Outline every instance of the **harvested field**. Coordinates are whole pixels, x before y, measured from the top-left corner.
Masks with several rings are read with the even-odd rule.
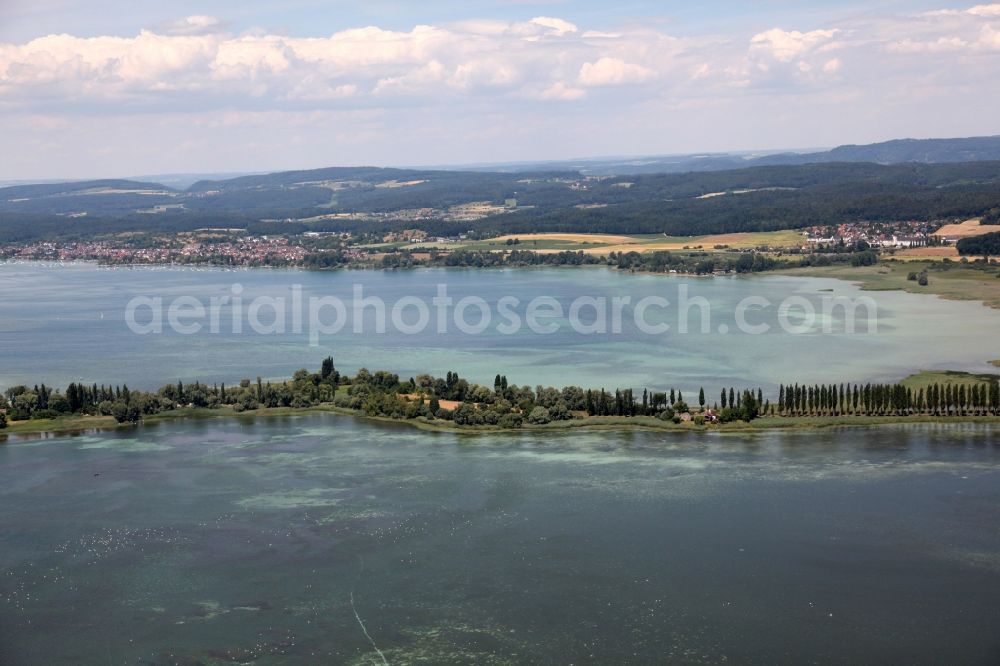
[[[959,255],[956,246],[935,246],[933,247],[925,247],[913,248],[897,251],[893,256],[896,258],[943,258],[945,257],[958,259]]]
[[[531,234],[514,234],[502,236],[491,240],[502,241],[517,239],[523,243],[533,241],[560,241],[572,243],[603,243],[608,244],[638,242],[634,237],[618,235],[575,233],[533,233]]]
[[[974,218],[961,223],[945,225],[931,235],[942,237],[957,237],[961,238],[986,234],[992,231],[997,231],[998,227],[991,225],[980,225],[980,218]]]

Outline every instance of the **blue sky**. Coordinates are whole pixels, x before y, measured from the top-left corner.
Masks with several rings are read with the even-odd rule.
[[[526,0],[491,1],[487,0],[434,0],[423,2],[368,0],[364,2],[336,0],[288,0],[281,2],[256,0],[211,2],[142,0],[124,3],[119,0],[94,0],[85,3],[68,0],[5,0],[0,3],[0,40],[19,41],[51,33],[67,32],[81,36],[130,35],[140,28],[155,26],[182,16],[208,14],[223,17],[235,32],[260,27],[298,36],[322,34],[364,25],[403,30],[422,23],[438,24],[469,18],[494,18],[513,21],[527,20],[540,14],[553,14],[573,19],[596,29],[608,29],[627,22],[652,20],[686,34],[703,34],[740,30],[756,30],[803,21],[817,26],[851,16],[965,7],[968,3],[892,0],[760,0],[748,1],[716,0],[686,1]]]
[[[144,173],[262,170],[345,164],[407,165],[551,159],[590,156],[810,147],[914,137],[979,135],[1000,133],[990,109],[1000,102],[1000,5],[919,0],[700,2],[493,1],[347,2],[310,0],[201,2],[0,0],[0,142],[9,149],[0,166],[1,179],[108,176]]]
[[[784,22],[805,21],[817,25],[851,16],[899,12],[917,12],[953,6],[943,2],[890,0],[815,0],[808,2],[789,0],[717,0],[658,2],[646,0],[624,0],[617,2],[590,0],[531,0],[499,2],[482,0],[410,2],[317,0],[192,2],[188,0],[166,2],[142,0],[126,3],[116,0],[95,0],[86,3],[63,0],[4,0],[0,5],[0,39],[18,41],[62,31],[82,36],[133,34],[137,29],[196,14],[222,15],[235,31],[262,27],[301,36],[318,36],[368,24],[402,31],[420,23],[437,24],[482,17],[522,22],[540,14],[553,14],[584,23],[595,29],[609,29],[626,22],[652,20],[675,27],[678,32],[727,32],[737,30],[762,30]]]

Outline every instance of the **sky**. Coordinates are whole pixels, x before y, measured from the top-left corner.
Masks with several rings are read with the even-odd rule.
[[[147,174],[269,171],[339,165],[410,166],[525,161],[587,157],[814,148],[891,139],[991,135],[1000,133],[1000,4],[949,3],[944,0],[782,0],[622,1],[564,0],[285,1],[0,0],[0,180],[119,177]]]

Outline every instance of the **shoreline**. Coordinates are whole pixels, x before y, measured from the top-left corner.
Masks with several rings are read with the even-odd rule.
[[[230,409],[186,408],[148,416],[138,424],[118,423],[110,416],[88,416],[13,422],[0,432],[0,445],[11,442],[121,430],[135,430],[143,426],[178,421],[218,419],[239,420],[269,419],[318,414],[333,414],[375,423],[401,425],[429,432],[476,435],[586,431],[622,432],[639,431],[673,433],[731,433],[735,434],[825,430],[831,428],[866,429],[911,424],[958,425],[972,424],[1000,426],[1000,415],[966,416],[897,415],[875,416],[846,415],[836,416],[765,416],[750,422],[738,422],[700,426],[690,422],[677,424],[650,416],[642,417],[593,416],[539,425],[525,424],[518,428],[504,428],[497,426],[459,426],[450,421],[442,419],[429,420],[423,417],[404,419],[367,415],[359,411],[324,404],[317,406],[300,408],[278,407],[236,412]]]
[[[951,267],[931,273],[931,284],[922,288],[916,281],[906,279],[905,274],[935,263],[931,262],[887,260],[873,266],[857,267],[831,266],[786,268],[769,271],[774,274],[795,277],[835,279],[847,282],[858,287],[861,291],[876,292],[900,291],[905,293],[932,296],[948,301],[963,302],[976,302],[990,309],[1000,309],[1000,280],[995,276],[977,270],[981,275],[969,276],[969,272],[977,269],[970,269],[957,262]],[[943,278],[943,274],[951,271],[965,273],[957,277]],[[984,279],[984,285],[960,284],[969,281],[978,281],[978,277]],[[995,281],[995,286],[985,285],[985,280]],[[889,268],[888,272],[881,272],[879,268]]]

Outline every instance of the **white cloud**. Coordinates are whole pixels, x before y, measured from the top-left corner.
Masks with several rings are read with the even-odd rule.
[[[576,33],[578,30],[577,26],[572,23],[562,19],[542,16],[531,19],[530,23],[548,29],[548,32],[556,36],[561,36],[572,33]]]
[[[556,82],[541,92],[537,97],[544,100],[552,100],[569,101],[580,100],[586,96],[586,92],[581,89],[569,86],[563,82]]]
[[[971,44],[960,37],[941,37],[933,41],[916,41],[909,39],[904,39],[900,41],[889,44],[885,47],[889,51],[899,53],[938,53],[960,51],[967,49]]]
[[[432,60],[424,66],[403,75],[379,79],[373,89],[375,95],[411,95],[416,94],[431,87],[445,79],[446,74],[444,65],[436,60]]]
[[[831,39],[837,34],[838,30],[816,30],[808,32],[788,31],[779,28],[775,28],[751,37],[751,53],[768,56],[779,62],[787,63],[813,50]]]
[[[983,27],[977,44],[982,48],[987,49],[1000,50],[1000,28],[994,28],[988,25]]]
[[[943,9],[924,12],[919,16],[928,17],[942,17],[966,15],[985,17],[991,17],[1000,16],[1000,4],[985,4],[971,7],[967,9]]]
[[[520,73],[514,64],[495,57],[483,57],[458,65],[448,82],[453,86],[463,90],[468,90],[476,88],[501,88],[513,86],[520,81]]]
[[[1000,17],[1000,4],[990,4],[988,5],[978,5],[966,10],[968,14],[983,17]]]
[[[825,73],[832,74],[837,72],[841,69],[842,63],[839,58],[834,58],[823,64],[823,70]]]
[[[588,62],[583,64],[580,70],[578,79],[581,85],[589,87],[639,83],[649,79],[656,74],[651,69],[635,64],[627,63],[619,58],[603,57],[592,63]]]
[[[0,107],[57,111],[84,102],[92,112],[117,113],[135,106],[155,108],[169,96],[171,104],[193,111],[224,107],[316,108],[379,104],[379,99],[407,97],[413,105],[453,104],[464,98],[491,96],[499,102],[522,99],[582,100],[588,88],[627,85],[631,100],[694,99],[758,87],[788,90],[817,90],[858,80],[881,72],[904,78],[927,66],[927,56],[958,58],[964,53],[990,54],[1000,50],[1000,29],[991,18],[1000,15],[1000,3],[926,14],[842,22],[835,28],[799,29],[773,28],[747,37],[677,38],[649,25],[618,26],[613,33],[585,30],[563,17],[539,16],[526,21],[471,20],[444,25],[417,25],[408,30],[390,30],[374,26],[346,29],[324,37],[291,37],[262,31],[238,36],[221,32],[222,21],[212,16],[190,16],[131,37],[46,36],[21,44],[0,44]],[[957,69],[941,59],[934,66],[969,77],[981,70]],[[880,88],[895,85],[892,80],[882,79]]]
[[[953,108],[977,109],[984,126],[992,122],[981,110],[1000,102],[995,79],[1000,67],[1000,4],[971,6],[923,14],[845,16],[834,25],[783,25],[762,32],[679,38],[657,23],[625,23],[599,32],[563,17],[541,16],[517,22],[486,19],[399,29],[367,25],[303,38],[262,30],[241,34],[226,33],[225,21],[206,16],[188,17],[127,36],[49,35],[21,43],[0,44],[0,135],[18,140],[17,127],[46,147],[53,142],[42,130],[68,118],[70,127],[92,117],[90,136],[99,137],[100,120],[111,129],[131,115],[174,117],[227,117],[227,127],[243,126],[255,117],[254,131],[283,117],[297,118],[292,139],[304,141],[312,113],[330,119],[331,136],[379,137],[386,148],[420,143],[425,134],[405,135],[397,127],[434,126],[445,139],[456,135],[450,124],[463,122],[466,144],[481,145],[468,137],[505,136],[518,136],[533,147],[552,145],[570,124],[588,137],[600,136],[610,114],[626,119],[645,113],[645,121],[608,138],[604,151],[619,152],[614,143],[631,132],[663,135],[661,123],[685,121],[692,127],[718,121],[706,141],[724,140],[732,117],[773,127],[779,138],[801,118],[809,118],[805,144],[832,143],[809,134],[822,122],[831,129],[883,113],[896,113],[881,126],[897,127],[896,118],[941,104],[933,117],[958,122]],[[749,125],[733,138],[765,136]],[[755,146],[794,143],[754,138]],[[600,87],[614,87],[614,94],[593,94]],[[637,149],[655,151],[655,146],[636,141]],[[551,105],[547,114],[537,111],[538,104]],[[496,149],[511,150],[508,140]]]
[[[926,12],[918,16],[924,22],[908,25],[909,32],[890,42],[885,47],[887,51],[905,54],[940,54],[950,52],[988,51],[1000,48],[994,37],[996,29],[990,20],[1000,18],[1000,4],[983,4],[964,9],[946,9]]]

